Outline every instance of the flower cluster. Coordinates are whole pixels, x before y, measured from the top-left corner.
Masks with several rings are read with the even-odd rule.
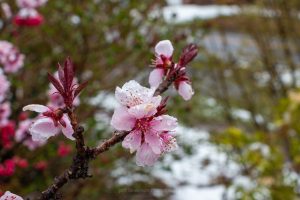
[[[117,87],[115,94],[116,98],[121,105],[120,107],[115,110],[110,124],[116,129],[122,131],[128,131],[130,132],[125,138],[122,144],[124,148],[129,148],[131,153],[136,151],[136,162],[138,166],[152,165],[163,153],[171,151],[175,149],[177,145],[176,140],[171,134],[177,126],[177,122],[176,118],[164,114],[165,112],[166,100],[162,100],[161,96],[154,96],[155,88],[150,89],[143,87],[135,81],[130,81],[121,88]]]
[[[42,15],[36,10],[37,8],[43,5],[48,1],[46,0],[17,0],[16,2],[20,10],[14,18],[13,20],[16,25],[21,26],[37,26],[43,23],[44,20]]]
[[[10,43],[6,41],[0,41],[0,63],[3,67],[5,72],[8,73],[16,73],[22,66],[23,68],[24,60],[24,55],[20,53],[18,49]]]
[[[28,163],[26,159],[24,159],[17,157],[13,157],[13,158],[5,160],[1,165],[0,163],[0,175],[1,177],[5,177],[12,176],[14,174],[16,167],[22,168],[26,168],[28,167]]]
[[[155,68],[150,74],[149,79],[149,83],[151,87],[157,88],[164,79],[168,80],[175,77],[174,83],[175,87],[180,95],[182,96],[184,100],[189,100],[193,96],[194,92],[191,86],[191,82],[186,73],[186,67],[189,62],[192,61],[197,54],[198,50],[195,45],[190,45],[186,47],[183,51],[181,55],[178,63],[174,63],[172,58],[174,49],[171,42],[168,40],[163,40],[158,43],[155,47],[155,54],[156,58],[153,63],[153,67]]]

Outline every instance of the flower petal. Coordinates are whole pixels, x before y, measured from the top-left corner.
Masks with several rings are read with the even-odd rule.
[[[176,150],[178,147],[177,143],[176,138],[171,135],[168,133],[163,133],[159,135],[162,140],[163,144],[163,153],[168,152],[170,152]]]
[[[164,40],[159,42],[158,42],[156,46],[155,47],[155,53],[159,55],[163,55],[169,58],[172,56],[174,49],[171,42],[169,41],[171,40]]]
[[[52,119],[50,118],[40,118],[34,122],[31,126],[29,130],[32,136],[32,140],[35,141],[44,141],[48,139],[50,137],[55,135],[59,132],[59,128],[55,126]]]
[[[189,101],[194,94],[194,90],[193,92],[192,86],[185,81],[183,81],[179,83],[178,92],[183,98],[183,99],[187,101],[188,99]]]
[[[154,69],[150,74],[149,79],[149,83],[151,87],[157,88],[159,86],[163,79],[164,74],[164,70],[159,68],[158,69]]]
[[[154,153],[148,143],[143,143],[139,149],[137,150],[136,159],[136,164],[139,166],[151,166],[156,162],[160,155],[161,154],[156,154]]]
[[[120,130],[131,131],[135,124],[135,118],[130,115],[129,114],[126,107],[122,106],[123,107],[116,108],[113,115],[111,120],[111,124],[115,129]]]
[[[23,106],[23,111],[32,111],[40,113],[43,113],[49,111],[50,109],[46,106],[38,104],[32,104],[28,105],[24,107]]]
[[[0,200],[23,200],[23,198],[17,195],[10,192],[11,191],[6,191],[0,198]]]
[[[150,131],[146,133],[145,134],[145,140],[149,145],[152,149],[152,151],[156,154],[160,154],[162,150],[162,142],[158,134]]]
[[[149,117],[154,115],[157,111],[157,106],[151,103],[149,103],[145,104],[137,105],[128,109],[128,113],[134,117],[134,118],[139,119],[146,117]]]
[[[130,149],[130,153],[132,153],[138,149],[140,147],[141,143],[141,137],[142,135],[140,131],[131,131],[124,139],[122,143],[122,145],[124,148],[128,148]]]
[[[75,140],[75,138],[71,135],[75,132],[74,131],[72,127],[71,123],[67,115],[65,113],[62,118],[63,122],[64,121],[66,125],[66,127],[65,127],[61,125],[61,129],[63,133],[67,138],[71,140]]]
[[[151,121],[151,128],[155,130],[160,132],[163,131],[170,131],[174,130],[177,126],[178,125],[177,120],[177,119],[171,116],[167,115],[163,115],[155,118]]]

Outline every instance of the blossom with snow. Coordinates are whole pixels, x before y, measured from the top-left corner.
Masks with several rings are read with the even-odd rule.
[[[9,102],[3,102],[5,103],[0,103],[0,126],[6,124],[8,121],[8,119],[11,113],[11,109],[10,104]]]
[[[8,73],[13,73],[17,72],[20,68],[22,68],[24,64],[24,60],[25,56],[19,52],[19,50],[14,46],[10,43],[2,40],[1,42],[0,40],[0,63],[3,67],[5,72]]]
[[[23,198],[17,195],[10,192],[11,191],[6,191],[0,198],[0,200],[23,200]]]
[[[174,49],[171,42],[168,40],[164,40],[157,43],[155,47],[155,54],[156,58],[153,63],[155,68],[150,74],[149,78],[149,82],[150,86],[156,88],[162,83],[163,79],[169,80],[170,79],[175,79],[174,84],[175,82],[175,87],[180,95],[182,96],[184,100],[189,100],[193,96],[194,92],[191,85],[191,81],[189,79],[186,74],[186,66],[189,62],[193,60],[197,54],[198,48],[194,45],[190,45],[185,48],[182,53],[180,59],[178,63],[174,63],[172,59]]]
[[[22,144],[28,148],[30,150],[34,150],[39,147],[44,145],[45,143],[45,141],[39,141],[41,140],[35,141],[33,140],[31,135],[29,134],[28,130],[33,122],[34,121],[30,119],[26,119],[26,120],[21,121],[18,126],[18,128],[16,131],[15,136],[15,140],[18,142],[22,142]]]
[[[60,110],[55,110],[49,107],[43,105],[35,104],[24,106],[23,111],[32,111],[37,112],[42,114],[32,123],[30,129],[29,127],[29,131],[32,136],[32,140],[34,141],[38,141],[42,142],[46,141],[49,137],[57,135],[61,130],[64,135],[69,139],[74,140],[76,139],[71,135],[74,133],[69,117]]]
[[[171,134],[177,126],[177,119],[168,115],[165,115],[165,106],[166,101],[161,101],[161,96],[153,96],[154,92],[154,89],[150,89],[143,87],[134,81],[130,81],[121,88],[117,88],[115,96],[121,105],[119,108],[116,108],[112,117],[111,124],[114,128],[120,131],[127,131],[131,132],[123,139],[122,146],[129,149],[131,153],[136,152],[136,163],[140,166],[152,166],[158,158],[164,153],[174,150],[177,146],[176,139]]]

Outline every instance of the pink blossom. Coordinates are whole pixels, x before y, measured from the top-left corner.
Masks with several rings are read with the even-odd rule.
[[[14,73],[18,71],[24,64],[24,58],[25,58],[23,54],[20,54],[19,50],[10,43],[6,41],[0,41],[0,62],[2,66],[3,64],[4,70],[5,72],[10,73]]]
[[[8,81],[6,77],[3,73],[1,69],[0,70],[0,103],[5,99],[6,95],[7,92],[10,86],[10,83]],[[0,45],[1,47],[1,43],[0,41]],[[1,53],[1,49],[0,51]],[[1,62],[1,58],[0,60]]]
[[[153,97],[153,96],[155,92],[155,88],[151,88],[151,89],[141,86],[140,84],[133,80],[130,81],[124,84],[122,88],[118,87],[116,89],[115,94],[116,98],[120,104],[124,105],[122,106],[130,107],[141,104],[151,103],[157,106],[159,105],[161,101],[161,97],[159,96]]]
[[[0,200],[23,200],[23,198],[19,196],[8,191],[6,191],[3,196],[0,197]]]
[[[58,156],[63,157],[64,157],[70,154],[72,150],[72,147],[70,145],[66,145],[66,144],[61,142],[59,145],[57,152]]]
[[[180,81],[178,87],[178,93],[182,96],[185,101],[186,99],[186,101],[191,99],[191,98],[194,94],[194,92],[191,85],[186,81]]]
[[[15,164],[14,159],[8,159],[4,161],[3,164],[0,164],[0,176],[12,176],[14,174],[15,170]]]
[[[15,133],[15,127],[13,123],[11,122],[7,122],[7,123],[0,126],[0,140],[3,147],[3,148],[7,149],[11,148],[11,147],[13,143],[13,141],[12,143]]]
[[[33,141],[31,135],[27,135],[29,134],[28,130],[33,122],[33,121],[29,119],[20,122],[17,130],[15,135],[15,139],[17,142],[21,142],[22,140],[22,144],[28,148],[30,150],[35,150],[36,148],[41,146],[45,144],[45,141]]]
[[[10,103],[8,102],[3,102],[5,103],[0,103],[0,126],[8,123],[8,117],[10,116],[11,112]]]
[[[173,131],[177,125],[177,119],[168,115],[163,115],[161,111],[165,106],[160,106],[161,100],[160,96],[153,97],[153,93],[151,89],[143,88],[143,101],[135,98],[130,98],[126,95],[121,96],[116,92],[116,97],[123,105],[115,110],[110,124],[116,129],[122,131],[130,131],[122,143],[122,147],[130,149],[131,154],[136,151],[136,163],[140,166],[153,165],[160,155],[170,150],[170,144],[174,146],[174,142],[170,142],[172,137],[172,141],[177,141],[169,133]],[[131,94],[130,97],[135,96],[134,93],[141,90],[141,86],[137,83],[131,81],[130,85],[134,84],[136,86],[128,90],[124,89],[125,84],[122,89]],[[165,137],[167,133],[169,137]]]
[[[26,110],[34,111],[42,114],[41,115],[35,122],[33,122],[29,130],[33,141],[42,141],[40,142],[46,141],[49,137],[57,135],[60,131],[68,138],[72,140],[76,140],[75,139],[72,135],[74,131],[73,130],[71,123],[67,115],[58,110],[54,110],[48,107],[42,105],[34,104],[24,106],[23,111],[28,111]]]
[[[164,69],[158,68],[154,69],[150,74],[149,78],[149,82],[150,86],[156,88],[160,85],[163,80],[164,74]]]
[[[18,6],[18,7],[23,8],[35,8],[39,7],[43,5],[48,1],[46,0],[16,0],[16,2]]]
[[[6,18],[6,19],[10,19],[12,16],[11,8],[10,8],[9,4],[5,3],[1,3],[1,7]]]
[[[14,18],[13,20],[16,25],[21,26],[38,26],[42,24],[44,20],[43,16],[36,10],[33,8],[22,8],[17,14]]]
[[[37,170],[41,171],[45,170],[48,166],[48,165],[47,161],[42,160],[42,161],[37,162],[34,166]]]
[[[17,167],[23,168],[27,168],[29,165],[27,160],[25,159],[20,158],[18,157],[14,157],[13,159]]]

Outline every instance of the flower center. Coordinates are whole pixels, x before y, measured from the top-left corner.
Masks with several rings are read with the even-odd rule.
[[[149,122],[148,118],[141,118],[143,119],[139,119],[136,121],[135,128],[139,130],[143,133],[147,132],[148,129],[149,131]]]

